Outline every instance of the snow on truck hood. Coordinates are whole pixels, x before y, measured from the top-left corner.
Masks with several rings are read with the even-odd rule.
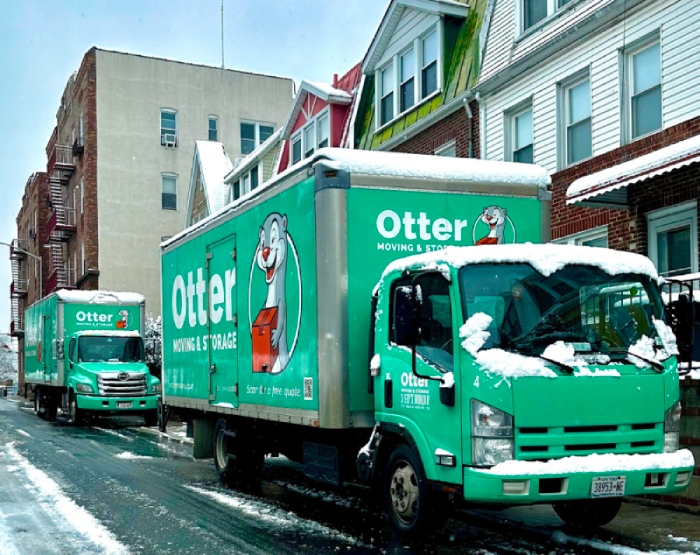
[[[483,263],[528,263],[545,277],[570,265],[588,265],[597,267],[611,275],[616,275],[629,273],[645,275],[656,281],[660,279],[652,262],[646,257],[637,254],[609,249],[583,246],[526,243],[503,245],[485,245],[466,247],[446,247],[445,249],[398,259],[388,265],[382,275],[382,279],[391,273],[408,269],[443,270],[445,266],[460,268],[467,265]]]
[[[145,304],[145,297],[141,294],[130,292],[115,292],[99,290],[95,291],[85,291],[60,289],[56,294],[59,299],[66,302],[90,304],[115,304],[115,302],[119,304]]]

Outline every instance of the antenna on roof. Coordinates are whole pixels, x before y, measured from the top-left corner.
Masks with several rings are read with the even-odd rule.
[[[221,3],[221,46],[222,64],[221,66],[223,70],[224,68],[224,0],[222,0]]]

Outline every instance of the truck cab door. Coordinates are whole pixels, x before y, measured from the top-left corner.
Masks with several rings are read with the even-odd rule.
[[[459,390],[458,328],[455,317],[458,310],[450,282],[437,271],[416,276],[412,275],[394,280],[388,291],[388,299],[383,299],[379,308],[385,320],[377,329],[375,337],[375,350],[380,356],[380,366],[375,384],[375,407],[379,419],[402,426],[411,436],[420,456],[429,479],[461,484],[462,418]],[[420,286],[421,303],[416,318],[421,331],[416,345],[416,373],[412,368],[412,340],[407,340],[405,331],[413,317],[407,311],[404,292],[406,288]],[[446,403],[440,392],[441,381],[426,377],[444,378],[451,373],[446,382],[454,377],[456,397],[452,403]]]
[[[207,337],[206,346],[209,368],[209,404],[237,407],[239,402],[238,387],[238,323],[237,296],[236,237],[232,234],[208,246],[206,256],[206,265],[208,289],[206,296],[208,300]]]

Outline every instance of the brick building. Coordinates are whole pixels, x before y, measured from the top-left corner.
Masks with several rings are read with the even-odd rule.
[[[149,313],[160,314],[160,279],[158,246],[162,239],[183,230],[186,221],[187,195],[196,140],[221,141],[233,158],[251,151],[283,122],[291,104],[295,83],[290,79],[223,69],[92,48],[85,54],[78,70],[70,77],[62,94],[54,129],[46,147],[47,169],[30,178],[18,219],[17,245],[43,258],[43,296],[61,288],[96,289],[139,292],[145,296]],[[17,271],[13,278],[13,335],[21,339],[23,308],[39,299],[38,290],[31,286],[26,295],[19,288],[24,284],[27,256],[13,250],[12,257]]]

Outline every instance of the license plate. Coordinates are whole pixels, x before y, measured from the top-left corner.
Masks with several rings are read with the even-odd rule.
[[[128,402],[117,402],[117,408],[131,408],[132,406],[132,402],[130,401]]]
[[[623,476],[610,476],[608,477],[599,477],[593,478],[591,488],[591,497],[597,498],[604,497],[619,497],[624,496],[626,478]]]

